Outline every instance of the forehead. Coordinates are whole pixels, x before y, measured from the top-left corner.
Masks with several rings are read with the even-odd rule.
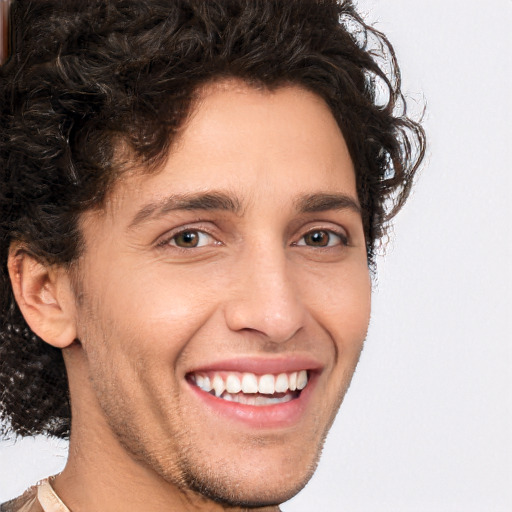
[[[107,210],[113,211],[128,206],[127,211],[138,207],[138,216],[144,216],[150,212],[140,205],[143,200],[150,203],[149,209],[170,196],[192,196],[213,191],[232,197],[242,210],[249,204],[263,204],[271,200],[282,201],[286,199],[297,204],[305,196],[317,193],[343,192],[352,196],[355,204],[357,200],[353,165],[341,131],[325,101],[315,94],[298,86],[288,85],[274,90],[258,89],[239,81],[231,80],[207,85],[200,90],[189,118],[172,144],[170,152],[160,168],[151,173],[143,172],[136,168],[128,173],[115,184],[107,202]]]
[[[341,161],[351,160],[340,130],[325,101],[317,95],[298,86],[288,85],[272,91],[254,88],[242,82],[234,80],[212,84],[202,89],[191,116],[176,144],[172,157],[175,162],[185,160],[190,162],[190,172],[202,167],[203,156],[207,155],[209,165],[217,168],[219,178],[228,167],[232,172],[231,177],[241,176],[247,178],[243,171],[259,167],[255,177],[262,178],[294,167],[297,171],[294,178],[298,178],[301,168],[310,165],[314,159],[318,171],[332,169]],[[309,172],[300,178],[314,177],[314,172]],[[195,161],[200,161],[199,165],[194,165]]]

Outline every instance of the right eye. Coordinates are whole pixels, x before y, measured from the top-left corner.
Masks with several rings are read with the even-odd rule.
[[[203,231],[191,229],[187,229],[175,234],[169,239],[163,242],[161,245],[169,245],[181,248],[182,249],[192,249],[214,244],[216,240],[211,235]]]

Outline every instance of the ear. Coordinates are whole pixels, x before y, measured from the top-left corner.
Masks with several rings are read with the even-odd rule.
[[[46,265],[35,258],[16,245],[12,245],[9,252],[8,263],[8,269],[15,298],[23,316],[32,331],[49,344],[59,348],[68,347],[76,339],[75,306],[74,295],[68,271],[60,267]]]

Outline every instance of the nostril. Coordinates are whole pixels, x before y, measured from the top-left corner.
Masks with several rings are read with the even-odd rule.
[[[298,299],[284,300],[280,298],[260,298],[253,296],[247,299],[234,300],[226,306],[224,311],[226,324],[231,331],[261,337],[263,341],[277,343],[286,342],[292,338],[304,327],[307,314],[305,306]]]

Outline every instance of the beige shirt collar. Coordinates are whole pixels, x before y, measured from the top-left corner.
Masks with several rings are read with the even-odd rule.
[[[64,504],[54,491],[49,481],[49,479],[45,479],[38,484],[37,489],[37,497],[40,504],[44,511],[45,512],[71,512]]]

